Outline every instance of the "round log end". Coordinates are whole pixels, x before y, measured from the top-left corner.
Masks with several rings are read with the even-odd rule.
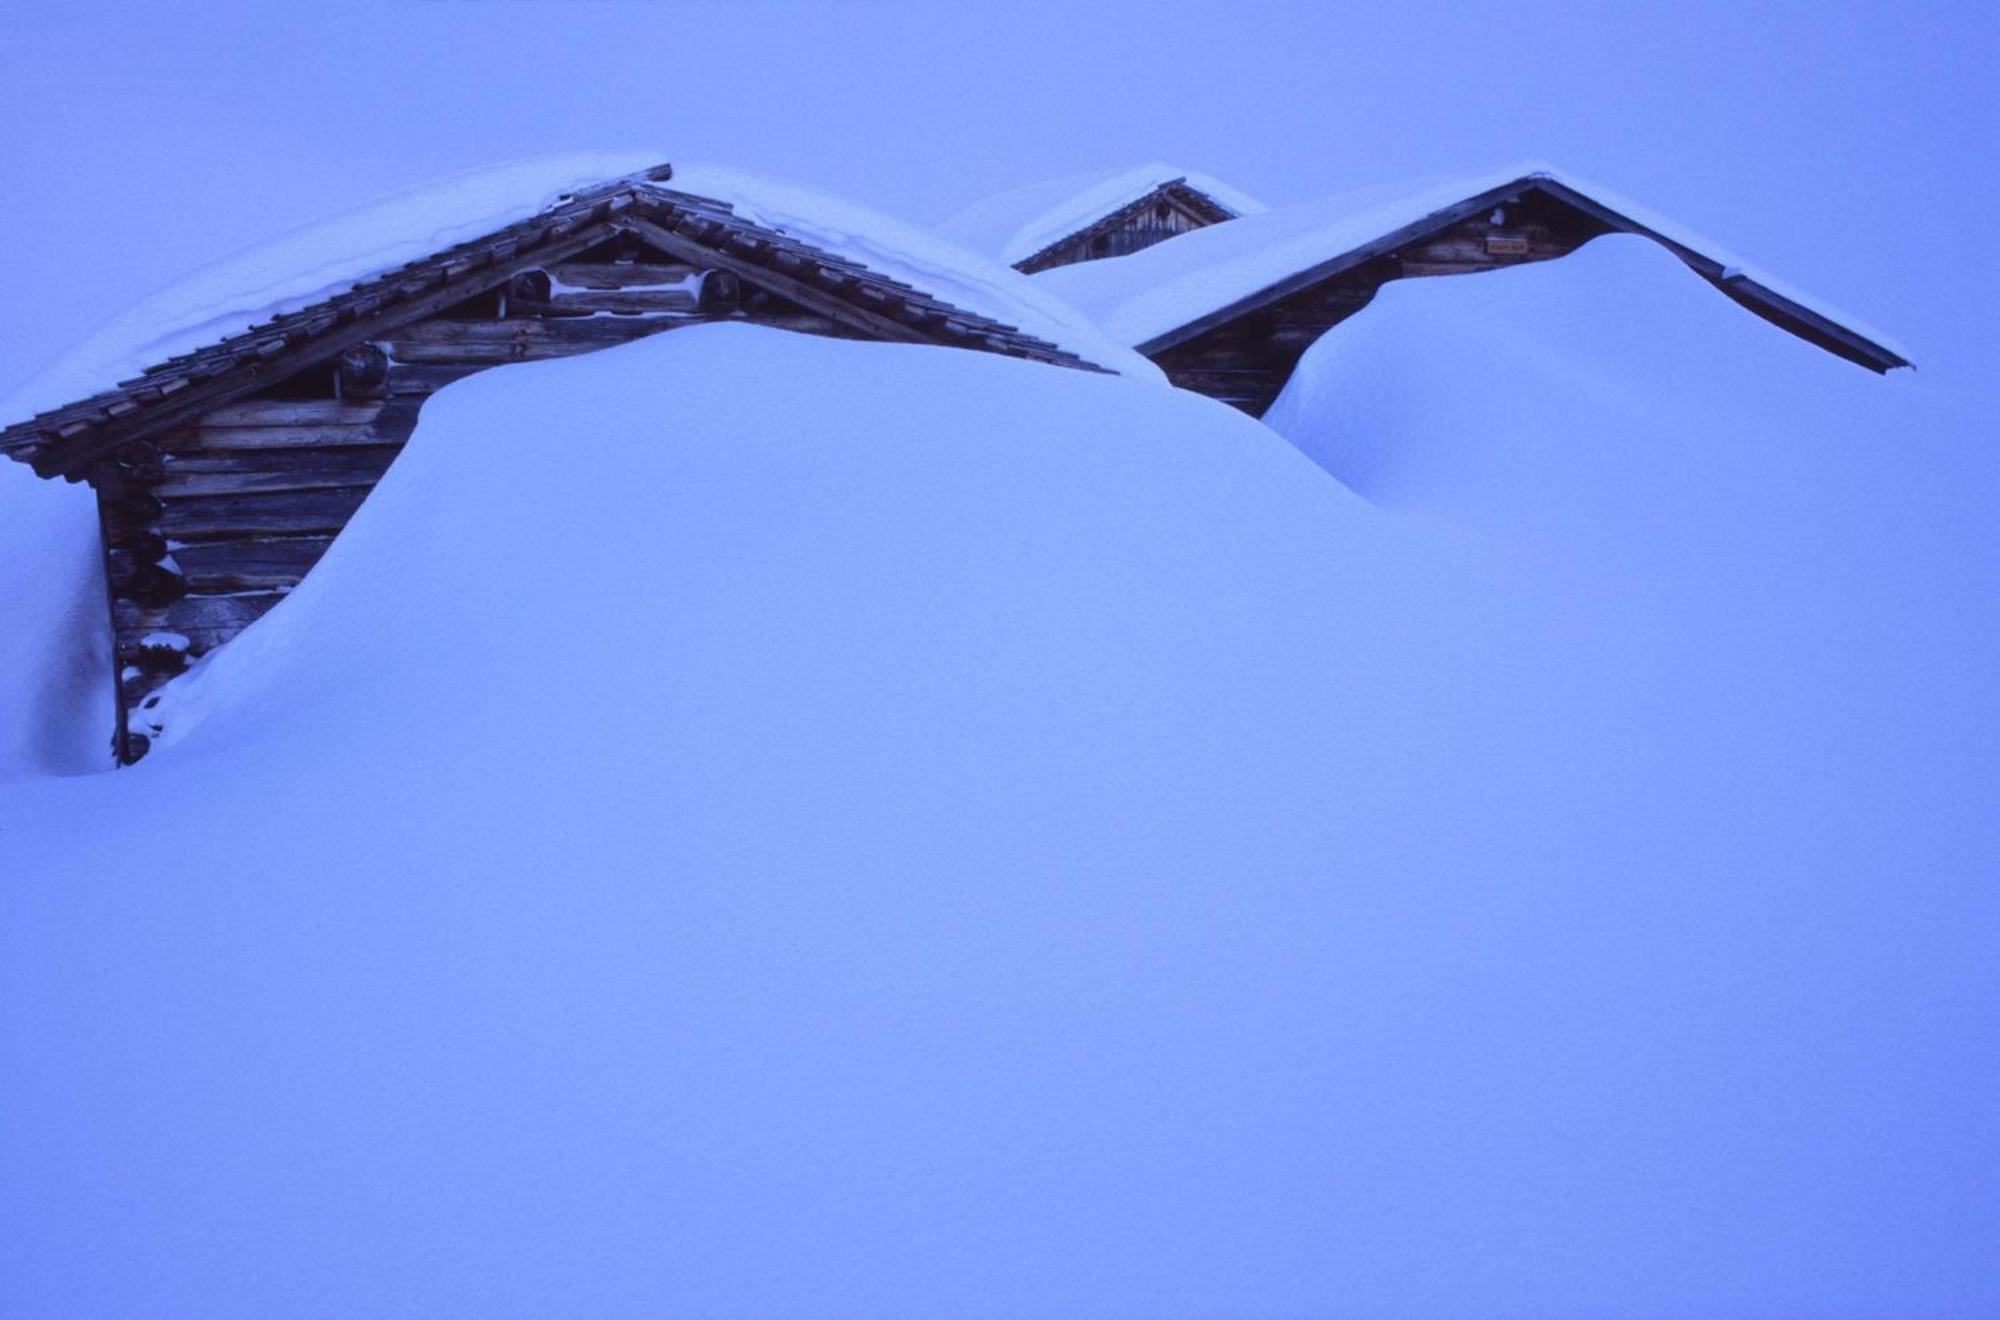
[[[741,287],[737,276],[733,272],[722,270],[711,270],[704,273],[701,282],[697,305],[699,310],[705,312],[723,312],[735,310],[741,303]]]
[[[364,343],[347,349],[341,356],[338,366],[338,383],[343,397],[362,398],[378,396],[386,388],[389,372],[389,360],[385,351],[375,343]]]

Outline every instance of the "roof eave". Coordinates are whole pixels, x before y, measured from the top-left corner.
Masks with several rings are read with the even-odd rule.
[[[1610,229],[1646,237],[1673,252],[1678,259],[1741,305],[1784,329],[1836,355],[1880,373],[1914,365],[1898,353],[1823,314],[1805,306],[1573,188],[1548,171],[1534,171],[1430,213],[1406,225],[1135,346],[1135,350],[1149,357],[1264,307],[1494,205],[1514,200],[1531,191],[1541,191],[1599,220]]]

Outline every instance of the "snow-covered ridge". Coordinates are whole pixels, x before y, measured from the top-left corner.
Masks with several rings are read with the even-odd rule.
[[[937,232],[957,243],[1010,265],[1134,202],[1164,184],[1179,180],[1242,217],[1267,211],[1263,202],[1209,175],[1158,162],[1107,174],[1095,173],[1067,176],[1006,191],[975,204],[937,226]]]
[[[1131,255],[1051,269],[1033,276],[1090,315],[1110,334],[1128,344],[1142,344],[1457,203],[1522,178],[1544,178],[1580,193],[1790,300],[1906,358],[1912,356],[1892,338],[1843,311],[1778,279],[1689,228],[1598,184],[1540,161],[1521,161],[1477,176],[1379,185],[1262,213],[1186,234]]]
[[[961,307],[1046,340],[1100,366],[1143,379],[1161,380],[1158,368],[1099,327],[1052,290],[1036,285],[1030,278],[922,228],[810,188],[719,165],[699,162],[675,165],[673,179],[661,186],[730,204],[738,215],[857,261],[878,272]]]
[[[77,344],[0,402],[0,424],[17,422],[104,391],[171,358],[212,345],[270,319],[327,300],[374,276],[536,215],[571,194],[644,171],[668,158],[662,152],[588,152],[533,158],[446,176],[273,239],[198,269],[141,301]],[[716,167],[676,168],[670,187],[728,202],[742,214],[915,286],[964,310],[1018,327],[1101,366],[1144,377],[1156,377],[1155,368],[1017,272],[956,249],[928,232],[811,190]]]

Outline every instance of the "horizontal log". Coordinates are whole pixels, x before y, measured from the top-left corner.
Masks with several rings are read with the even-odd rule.
[[[230,538],[255,535],[299,535],[322,532],[336,532],[346,524],[374,486],[370,484],[335,488],[218,495],[196,495],[164,499],[158,526],[171,540]]]
[[[167,500],[184,496],[315,489],[370,484],[380,478],[401,449],[393,444],[342,448],[266,449],[224,450],[168,458],[163,477],[154,489],[159,498]]]
[[[644,335],[645,327],[622,317],[587,318],[480,320],[433,320],[399,328],[387,341],[400,359],[402,347],[418,344],[509,344],[525,342],[570,342],[590,346],[625,342]]]
[[[250,539],[185,545],[174,549],[173,556],[188,584],[189,594],[220,594],[288,589],[297,584],[326,551],[332,536],[274,539]]]
[[[699,273],[699,268],[690,264],[629,262],[578,262],[559,263],[550,271],[558,285],[587,289],[609,290],[677,284],[690,280]]]
[[[577,317],[605,313],[619,315],[689,312],[697,310],[701,290],[693,284],[686,287],[619,291],[558,291],[544,301],[518,300],[509,303],[509,316],[518,318],[542,314]]]
[[[209,427],[327,425],[352,425],[372,422],[386,406],[379,401],[248,399],[214,409],[198,418],[198,424]]]
[[[226,642],[282,600],[285,592],[273,591],[248,594],[218,595],[190,595],[158,609],[146,609],[134,602],[120,599],[113,602],[114,624],[120,648],[137,645],[141,638],[156,633],[178,634],[188,639],[188,654],[198,656]]]
[[[322,449],[399,444],[409,433],[399,426],[389,427],[369,425],[304,425],[288,427],[202,427],[170,437],[167,451],[170,456],[233,450]]]
[[[540,360],[573,355],[636,340],[689,322],[693,317],[615,317],[455,322],[433,321],[403,328],[386,344],[397,364],[497,365],[506,362]]]

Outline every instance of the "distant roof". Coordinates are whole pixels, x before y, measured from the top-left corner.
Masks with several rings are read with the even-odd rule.
[[[1016,271],[959,250],[925,231],[803,188],[717,167],[645,165],[656,156],[592,154],[517,162],[442,179],[205,267],[142,302],[72,349],[0,403],[0,453],[34,462],[39,471],[75,476],[89,455],[216,392],[224,376],[254,389],[338,352],[378,319],[427,304],[465,277],[477,278],[566,244],[640,220],[678,227],[732,258],[820,288],[822,296],[858,303],[909,340],[962,344],[1047,361],[1156,376],[1155,368]]]
[[[1213,177],[1157,161],[1135,168],[1068,176],[1018,188],[984,199],[940,224],[937,232],[966,248],[1011,266],[1018,263],[1164,186],[1176,182],[1208,198],[1231,217],[1265,212],[1264,203]]]
[[[1537,190],[1586,212],[1611,228],[1656,240],[1733,299],[1805,339],[1877,371],[1911,365],[1905,351],[1886,335],[1757,269],[1700,236],[1610,191],[1539,163],[1528,162],[1468,179],[1369,188],[1187,233],[1134,254],[1050,269],[1032,277],[1068,299],[1109,333],[1143,352],[1157,353],[1509,199]]]

